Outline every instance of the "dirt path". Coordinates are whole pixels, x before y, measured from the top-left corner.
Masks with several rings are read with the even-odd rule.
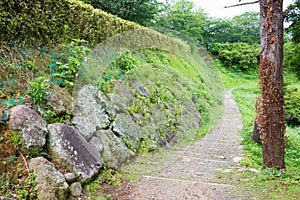
[[[143,168],[144,173],[135,185],[128,199],[137,200],[170,200],[193,199],[240,199],[234,196],[234,185],[218,184],[214,183],[216,170],[227,170],[231,167],[234,167],[243,155],[241,140],[239,133],[242,127],[241,115],[236,103],[232,98],[232,90],[226,90],[224,96],[224,101],[225,107],[224,114],[220,122],[215,126],[211,132],[191,146],[170,152],[166,157],[170,158],[162,166],[154,160],[147,173],[147,167]]]

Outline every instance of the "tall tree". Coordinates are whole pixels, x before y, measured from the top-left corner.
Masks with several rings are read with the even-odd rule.
[[[260,74],[261,82],[260,80],[262,99],[262,103],[259,115],[260,121],[260,125],[262,144],[263,162],[264,166],[271,168],[285,169],[284,154],[284,146],[285,148],[284,135],[286,130],[285,123],[284,101],[283,86],[283,9],[283,0],[259,0],[260,8],[260,30],[261,41],[260,64]]]
[[[261,44],[260,59],[260,70],[261,102],[259,109],[258,117],[256,119],[261,132],[262,146],[262,157],[264,166],[270,168],[285,169],[284,154],[285,143],[284,136],[286,130],[285,121],[283,85],[283,0],[259,0],[254,2],[250,2],[234,5],[235,6],[246,5],[248,4],[259,3],[260,9],[260,40]]]
[[[193,2],[188,0],[176,0],[171,4],[167,5],[165,11],[156,19],[155,27],[161,27],[166,28],[180,32],[190,37],[196,41],[202,44],[203,39],[202,35],[204,31],[205,26],[207,17],[202,9],[195,9],[195,6]]]
[[[300,43],[300,0],[296,0],[295,2],[288,7],[286,14],[287,14],[286,19],[286,21],[291,23],[287,30],[288,32],[292,34],[292,38],[293,42],[298,43]]]
[[[91,4],[94,8],[98,8],[124,19],[138,23],[144,26],[149,26],[152,24],[155,17],[158,13],[161,5],[163,5],[156,0],[82,0],[85,2]]]
[[[257,12],[247,12],[230,19],[221,19],[213,18],[206,20],[206,26],[204,27],[203,40],[203,46],[210,47],[212,43],[231,43],[240,42],[250,44],[258,44],[260,41],[259,28],[260,30],[259,13]]]
[[[246,12],[242,14],[234,17],[231,19],[233,34],[232,32],[233,41],[240,42],[244,42],[250,44],[257,43],[258,45],[260,38],[259,32],[260,28],[260,22],[259,13],[255,12]]]

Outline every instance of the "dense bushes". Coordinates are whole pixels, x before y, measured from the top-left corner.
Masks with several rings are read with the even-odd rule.
[[[120,32],[133,29],[139,26],[134,23],[130,22],[121,19],[97,9],[95,9],[91,6],[75,0],[45,0],[41,1],[23,0],[4,0],[0,2],[0,42],[7,42],[27,44],[34,44],[34,45],[64,41],[69,41],[74,38],[87,40],[90,45],[94,45]]]
[[[295,73],[300,80],[300,61],[299,63],[300,57],[300,44],[290,43],[286,43],[284,47],[285,52],[284,55],[284,66],[287,70]]]
[[[218,56],[218,58],[222,65],[234,71],[246,71],[250,69],[254,69],[258,68],[259,46],[257,45],[251,45],[244,43],[216,43],[212,45],[211,50],[213,54]]]
[[[286,87],[285,90],[285,105],[284,103],[285,108],[287,123],[290,125],[300,125],[300,91],[298,88],[294,87]]]

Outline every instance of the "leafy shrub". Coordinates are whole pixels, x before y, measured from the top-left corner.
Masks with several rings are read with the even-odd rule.
[[[295,73],[300,80],[300,61],[299,63],[300,57],[300,44],[290,43],[288,43],[284,45],[284,66],[287,70]]]
[[[100,178],[103,180],[101,181],[110,185],[116,186],[120,186],[120,185],[122,181],[123,175],[121,173],[114,169],[109,168],[105,166],[104,166],[102,170],[103,170]]]
[[[124,72],[129,71],[138,66],[140,62],[137,56],[138,52],[134,53],[133,51],[133,53],[128,50],[124,52],[111,64],[117,67]]]
[[[37,105],[41,105],[45,100],[48,94],[47,90],[49,86],[49,84],[44,82],[45,80],[45,78],[43,77],[38,77],[40,78],[36,78],[35,81],[29,83],[30,87],[30,89],[28,91],[28,95],[30,96],[33,103],[33,104]]]
[[[100,90],[106,94],[111,93],[113,92],[112,83],[116,80],[120,80],[125,73],[133,69],[138,66],[141,62],[139,59],[139,53],[137,52],[132,52],[128,50],[124,50],[126,51],[120,53],[115,59],[104,71],[100,80],[97,84],[97,85]]]
[[[227,44],[220,43],[216,43],[212,45],[211,50],[212,53],[218,56],[218,58],[224,67],[226,67],[234,71],[247,71],[251,69],[256,69],[258,65],[259,50],[259,46],[255,44],[254,45],[250,45],[245,43],[225,43]]]
[[[74,39],[71,43],[67,44],[61,44],[54,50],[61,53],[57,54],[59,55],[53,55],[53,59],[52,64],[48,65],[50,67],[52,75],[53,82],[60,86],[65,87],[70,90],[71,90],[74,85],[74,82],[78,72],[81,67],[81,63],[83,62],[84,58],[90,50],[85,46],[81,45],[84,41],[80,40],[76,40]]]
[[[292,87],[288,87],[286,88],[285,89],[285,104],[284,104],[286,115],[287,123],[290,125],[300,125],[300,92],[298,88]]]

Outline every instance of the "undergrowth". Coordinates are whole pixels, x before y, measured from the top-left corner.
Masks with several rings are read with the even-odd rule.
[[[34,148],[26,149],[19,134],[13,131],[8,130],[6,127],[2,126],[0,128],[0,196],[10,197],[14,197],[16,199],[36,199],[37,195],[37,189],[34,187],[38,184],[35,180],[35,176],[32,171],[28,168],[28,164],[27,162],[30,158],[40,156],[45,156],[48,154],[42,149]]]

